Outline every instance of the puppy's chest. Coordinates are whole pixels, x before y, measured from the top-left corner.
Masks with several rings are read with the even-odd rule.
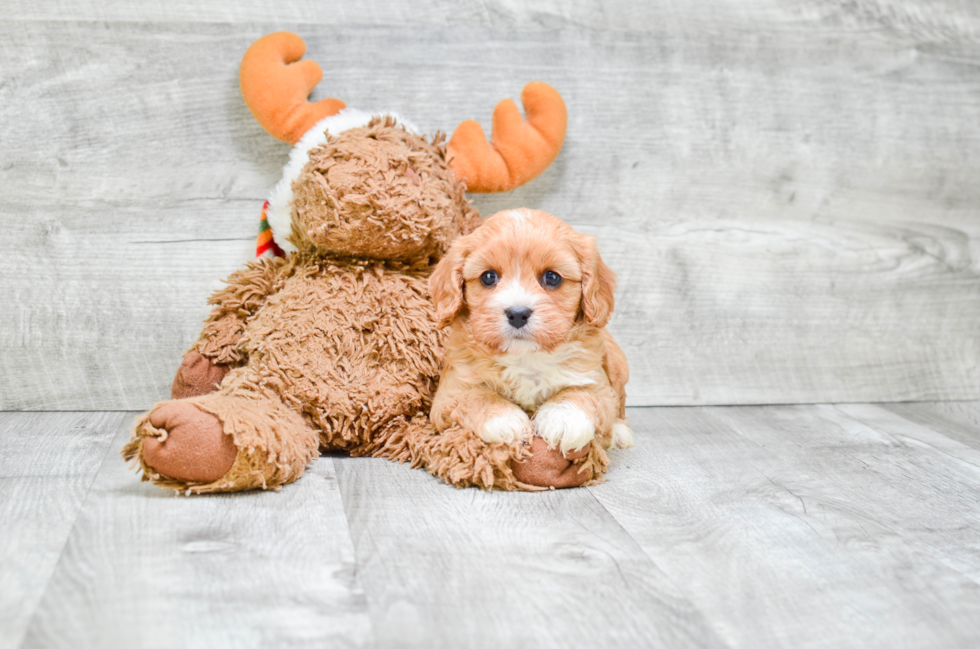
[[[575,362],[577,356],[559,352],[555,353],[539,352],[502,357],[498,357],[499,370],[497,378],[499,393],[526,410],[534,410],[561,390],[570,387],[596,384],[595,371],[585,371],[581,362]]]

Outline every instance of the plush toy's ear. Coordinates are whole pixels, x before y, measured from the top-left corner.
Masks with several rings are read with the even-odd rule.
[[[586,323],[592,326],[600,328],[606,326],[612,314],[614,306],[614,293],[617,279],[615,273],[604,263],[599,254],[595,239],[591,236],[581,235],[577,248],[582,274],[582,288],[581,307],[582,315]]]
[[[462,239],[457,239],[450,247],[446,255],[440,260],[429,279],[429,290],[436,309],[436,317],[439,329],[448,326],[458,316],[463,307],[464,297],[464,283],[463,270],[468,248],[466,242]]]
[[[263,37],[254,42],[245,53],[240,66],[240,87],[245,101],[257,121],[272,135],[281,140],[294,144],[322,118],[335,114],[346,107],[344,102],[336,99],[325,99],[312,104],[306,100],[323,75],[319,65],[313,61],[300,61],[305,51],[305,44],[299,36],[290,32],[277,32]]]
[[[487,142],[484,131],[478,123],[472,120],[465,121],[457,127],[448,144],[448,156],[449,164],[456,176],[466,184],[468,191],[484,193],[508,191],[526,183],[541,174],[558,155],[564,140],[567,124],[567,111],[561,96],[553,87],[541,82],[531,82],[524,87],[521,98],[527,117],[525,122],[512,99],[506,99],[497,104],[493,114],[491,143]]]

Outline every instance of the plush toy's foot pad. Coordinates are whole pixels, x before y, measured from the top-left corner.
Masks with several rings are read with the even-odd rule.
[[[231,369],[228,365],[222,365],[216,364],[206,357],[196,351],[190,351],[185,355],[173,381],[171,392],[171,399],[181,399],[208,394],[217,390],[224,378]]]
[[[149,423],[155,428],[168,431],[166,436],[143,438],[143,462],[162,476],[182,481],[207,483],[220,479],[230,470],[236,459],[238,451],[231,436],[224,433],[221,423],[216,416],[204,412],[190,402],[172,401],[163,404],[149,414]]]
[[[534,437],[532,442],[531,457],[522,462],[513,462],[512,469],[516,479],[526,484],[541,487],[568,488],[580,486],[594,477],[591,471],[575,461],[585,458],[590,452],[591,444],[586,444],[582,449],[563,455],[560,449],[549,449],[546,441],[539,437]]]

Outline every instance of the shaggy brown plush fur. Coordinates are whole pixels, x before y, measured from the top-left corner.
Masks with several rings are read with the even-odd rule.
[[[412,262],[428,267],[431,258],[440,257],[459,234],[476,226],[471,220],[477,215],[469,207],[464,195],[464,186],[456,180],[445,163],[445,150],[439,136],[433,144],[394,125],[394,120],[388,118],[374,122],[366,128],[346,132],[313,152],[303,172],[294,184],[294,203],[297,217],[294,221],[293,240],[300,249],[318,253]]]
[[[457,485],[505,489],[536,488],[514,476],[513,461],[532,462],[530,448],[485,443],[467,431],[452,429],[437,434],[427,418],[442,364],[444,334],[437,329],[427,283],[432,268],[454,239],[473,230],[481,221],[448,166],[441,136],[432,141],[410,134],[388,117],[340,134],[315,151],[294,186],[293,242],[300,250],[283,259],[257,261],[228,277],[228,286],[212,295],[213,311],[175,379],[174,397],[193,396],[187,400],[166,402],[138,420],[123,456],[140,464],[145,480],[189,493],[277,488],[298,478],[319,449],[343,450],[354,455],[374,455],[411,463]],[[171,432],[193,449],[193,438],[219,426],[238,451],[217,480],[199,480],[186,476],[211,475],[215,467],[192,455],[162,458]],[[582,469],[601,474],[604,456],[582,459]],[[154,468],[176,463],[183,478],[168,476]]]

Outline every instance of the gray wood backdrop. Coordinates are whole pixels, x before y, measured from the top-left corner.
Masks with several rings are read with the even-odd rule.
[[[548,210],[600,239],[602,252],[622,278],[612,330],[631,359],[630,405],[980,399],[980,2],[895,0],[559,1],[529,4],[517,0],[329,3],[309,0],[145,3],[37,0],[5,0],[0,15],[0,242],[0,409],[142,409],[166,395],[180,355],[197,334],[209,293],[251,254],[261,202],[278,177],[289,150],[256,125],[238,95],[236,66],[247,45],[267,31],[293,29],[327,73],[314,97],[337,96],[356,107],[395,109],[428,131],[451,130],[466,117],[488,125],[492,106],[535,78],[550,82],[567,98],[570,120],[566,144],[556,164],[532,184],[506,195],[474,197],[483,214],[522,205]]]

